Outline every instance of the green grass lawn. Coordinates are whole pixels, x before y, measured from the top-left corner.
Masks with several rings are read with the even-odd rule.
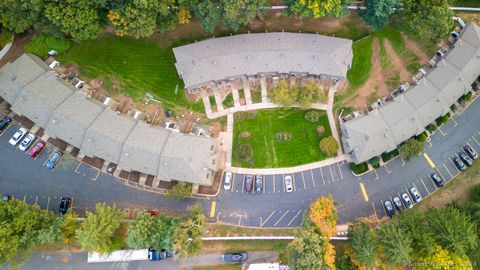
[[[289,167],[313,162],[325,159],[327,156],[319,150],[319,143],[322,138],[332,135],[325,111],[318,111],[320,115],[320,120],[316,123],[310,123],[303,119],[306,111],[296,108],[290,109],[268,109],[257,111],[256,114],[252,112],[240,113],[235,113],[232,162],[234,166],[260,168]],[[238,157],[238,152],[239,146],[249,144],[253,150],[253,154],[252,163]],[[291,135],[290,141],[277,141],[276,134],[280,132],[285,132]],[[317,135],[316,127],[322,124],[326,131],[321,136]],[[251,133],[248,138],[244,138],[245,132]]]
[[[372,35],[366,38],[356,42],[352,45],[353,55],[352,65],[351,69],[347,72],[347,79],[349,82],[349,88],[348,93],[352,90],[356,89],[366,82],[370,75],[372,68],[371,60],[372,58],[372,46],[373,40]]]
[[[175,60],[171,47],[165,48],[160,47],[156,42],[152,41],[106,35],[95,40],[72,44],[70,49],[57,57],[64,64],[77,64],[80,69],[80,74],[89,78],[99,77],[104,79],[108,94],[114,95],[125,92],[136,101],[141,101],[147,91],[151,93],[167,107],[174,108],[178,106],[189,108],[198,111],[204,111],[202,102],[191,103],[186,98],[183,83],[177,74],[174,64]],[[178,85],[178,92],[174,92]]]

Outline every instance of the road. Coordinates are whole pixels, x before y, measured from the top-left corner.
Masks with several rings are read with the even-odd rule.
[[[284,175],[264,175],[264,188],[261,194],[249,194],[244,192],[244,175],[235,173],[231,191],[220,191],[217,197],[202,199],[189,198],[183,201],[170,200],[162,195],[133,188],[109,175],[100,173],[94,181],[98,171],[88,167],[71,158],[62,159],[54,172],[50,171],[43,165],[54,149],[51,145],[36,159],[31,158],[6,142],[20,125],[14,122],[0,137],[0,193],[14,194],[16,198],[39,204],[42,208],[57,209],[60,196],[69,196],[73,198],[75,211],[80,212],[93,208],[96,202],[114,203],[129,212],[131,216],[143,209],[164,209],[181,212],[186,211],[194,202],[200,202],[209,216],[210,212],[220,222],[251,227],[291,227],[300,225],[302,216],[308,208],[309,204],[319,197],[332,195],[337,203],[339,223],[352,221],[358,217],[376,215],[380,218],[385,215],[383,202],[401,194],[414,185],[423,197],[432,194],[437,188],[430,179],[429,173],[436,171],[448,182],[459,173],[451,160],[466,142],[478,151],[480,146],[480,99],[476,99],[461,115],[455,116],[432,136],[431,143],[426,143],[425,152],[435,168],[431,166],[425,157],[421,155],[406,163],[399,157],[379,168],[360,177],[355,177],[350,171],[346,163],[342,162],[323,167],[292,174],[294,182],[294,193],[284,193],[283,179]],[[362,185],[367,197],[362,194]]]
[[[214,253],[202,254],[198,256],[175,260],[159,261],[154,262],[146,261],[121,262],[111,263],[87,263],[87,252],[68,252],[56,252],[36,253],[23,265],[18,269],[27,270],[103,270],[136,270],[140,269],[145,270],[155,270],[159,269],[166,270],[190,269],[194,266],[203,266],[223,264],[220,258],[221,253]],[[275,261],[277,256],[275,252],[249,252],[247,263],[258,262]],[[8,266],[5,266],[0,269],[8,269]]]

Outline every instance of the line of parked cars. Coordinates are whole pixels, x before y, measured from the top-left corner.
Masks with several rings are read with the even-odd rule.
[[[258,194],[262,192],[263,190],[263,176],[258,174],[257,175],[247,174],[245,176],[245,182],[244,184],[245,192],[250,193],[253,191]],[[293,181],[291,175],[285,175],[284,177],[285,191],[288,192],[292,192],[293,190]],[[232,173],[230,172],[226,172],[225,175],[224,186],[224,190],[227,191],[231,189],[232,181]]]
[[[478,154],[471,146],[467,144],[462,147],[463,151],[459,152],[457,156],[453,158],[453,162],[460,171],[464,171],[468,166],[473,166],[473,160],[478,159]],[[386,211],[387,216],[391,217],[395,214],[394,207],[399,211],[402,211],[404,207],[408,209],[413,208],[413,203],[409,196],[406,192],[401,195],[402,200],[398,197],[393,197],[393,204],[389,199],[384,202],[385,213]],[[430,173],[430,177],[435,184],[440,188],[444,186],[445,182],[436,172]],[[418,192],[415,187],[409,189],[412,200],[416,203],[420,202],[422,199],[421,195]]]

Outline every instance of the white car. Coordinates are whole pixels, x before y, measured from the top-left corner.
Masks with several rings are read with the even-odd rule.
[[[286,175],[284,178],[285,188],[286,192],[292,192],[293,190],[293,184],[292,177],[290,175]]]
[[[225,173],[224,190],[228,191],[228,189],[229,191],[231,187],[231,183],[232,173],[231,172],[227,172]]]
[[[35,139],[37,137],[34,134],[30,133],[24,138],[19,147],[19,148],[21,151],[25,151],[31,144]]]
[[[9,141],[10,144],[13,145],[17,145],[20,141],[26,134],[28,130],[22,127],[13,135]]]
[[[421,195],[418,192],[415,187],[412,187],[410,190],[410,192],[413,198],[416,203],[420,202],[422,199]]]

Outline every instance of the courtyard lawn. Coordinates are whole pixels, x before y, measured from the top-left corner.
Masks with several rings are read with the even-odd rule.
[[[331,131],[328,121],[326,112],[319,110],[320,117],[318,123],[309,123],[304,119],[304,115],[309,110],[303,110],[296,108],[288,109],[267,109],[254,112],[241,112],[235,114],[234,126],[232,162],[234,166],[257,168],[268,168],[289,167],[319,161],[328,157],[319,150],[319,143],[321,139],[331,135]],[[251,145],[253,155],[250,160],[242,158],[238,154],[243,145]],[[290,135],[290,140],[286,141],[278,141],[277,134],[282,132]],[[316,126],[323,125],[325,130],[321,136],[317,135]]]
[[[175,60],[171,47],[165,48],[160,47],[157,42],[148,40],[136,40],[132,38],[119,37],[111,35],[106,35],[95,40],[72,44],[71,48],[66,52],[57,56],[60,62],[65,65],[72,64],[79,66],[80,74],[91,79],[99,77],[103,79],[107,93],[111,95],[126,93],[136,101],[142,101],[146,92],[151,93],[167,107],[173,108],[179,106],[189,108],[198,111],[203,111],[203,104],[199,102],[189,102],[186,97],[183,83],[177,74],[174,64]],[[178,92],[175,91],[178,85]]]

